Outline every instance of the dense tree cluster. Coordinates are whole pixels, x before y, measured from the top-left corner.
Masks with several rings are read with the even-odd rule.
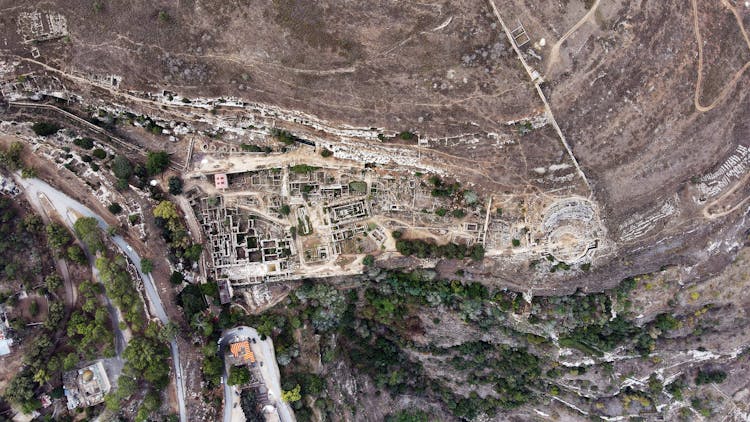
[[[127,270],[125,259],[119,255],[113,259],[103,256],[96,260],[96,267],[100,273],[100,277],[105,287],[107,295],[121,311],[125,320],[129,323],[134,330],[139,331],[143,329],[145,323],[143,305],[135,288],[131,277]]]
[[[100,302],[100,295],[103,293],[99,284],[85,281],[79,285],[79,292],[83,300],[82,308],[73,313],[68,323],[67,332],[69,342],[74,348],[76,352],[76,359],[89,360],[96,358],[102,351],[102,345],[109,345],[104,351],[111,355],[114,340],[110,326],[111,322],[107,310]]]
[[[346,308],[346,302],[342,293],[329,285],[320,283],[316,284],[308,282],[294,292],[297,299],[303,304],[307,305],[301,316],[304,319],[309,319],[316,330],[323,331],[330,330],[338,325]]]
[[[452,197],[460,192],[460,184],[457,182],[451,183],[447,183],[437,176],[433,176],[428,180],[433,187],[431,194],[434,197]]]
[[[156,225],[162,229],[162,236],[169,245],[170,249],[170,261],[175,262],[182,261],[188,268],[193,263],[199,261],[202,250],[202,246],[196,243],[192,243],[185,226],[182,221],[175,204],[171,201],[163,200],[153,210]]]
[[[485,252],[483,246],[478,243],[470,247],[462,244],[449,243],[443,245],[439,245],[430,241],[418,239],[405,239],[401,238],[396,241],[396,248],[403,256],[410,256],[414,255],[420,258],[439,258],[456,259],[471,258],[476,261],[481,261],[484,257]]]
[[[697,374],[695,380],[696,385],[715,383],[720,383],[724,382],[727,377],[726,372],[718,369],[706,369],[708,370],[700,369]]]
[[[0,197],[0,281],[12,281],[17,286],[19,281],[27,290],[42,281],[44,270],[50,268],[51,262],[49,253],[46,248],[45,233],[41,220],[36,216],[30,213],[23,219],[13,201],[4,197]],[[59,244],[64,245],[66,240],[70,241],[70,235],[61,225]]]

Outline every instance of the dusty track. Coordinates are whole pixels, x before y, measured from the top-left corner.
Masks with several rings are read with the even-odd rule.
[[[559,51],[562,45],[567,39],[570,36],[592,17],[596,11],[600,3],[600,0],[596,0],[588,12],[572,27],[552,46],[547,66],[545,70],[545,75],[549,74],[552,67],[559,59]]]
[[[737,190],[745,186],[750,180],[750,174],[746,175],[729,190],[723,194],[718,198],[705,206],[703,209],[703,216],[709,219],[713,219],[725,216],[735,211],[739,208],[746,202],[750,200],[750,196],[743,199],[729,209],[721,212],[711,212],[711,209],[719,204],[724,200],[730,197]]]
[[[540,86],[541,78],[535,79],[534,72],[527,63],[523,55],[515,42],[514,38],[501,16],[498,9],[493,0],[488,0],[493,12],[498,20],[517,56],[521,62],[545,107],[545,112],[549,120],[552,124],[559,137],[562,144],[568,154],[578,173],[588,189],[593,194],[590,184],[585,174],[581,168],[557,122],[545,95]]]
[[[724,100],[729,94],[748,68],[750,68],[750,60],[738,70],[729,82],[723,88],[716,99],[708,105],[702,105],[700,102],[703,80],[703,39],[700,33],[697,4],[697,0],[691,0],[693,15],[694,30],[698,48],[698,60],[697,79],[694,97],[694,104],[697,110],[701,112],[706,112],[711,110]],[[745,40],[748,48],[750,48],[750,39],[744,27],[741,17],[735,7],[730,4],[727,0],[722,0],[722,5],[728,8],[734,15]]]

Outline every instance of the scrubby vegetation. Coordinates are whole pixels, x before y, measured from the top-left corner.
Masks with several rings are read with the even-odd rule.
[[[534,297],[530,304],[519,293],[492,289],[481,284],[436,278],[430,270],[376,272],[353,289],[343,290],[322,282],[306,282],[275,308],[261,315],[251,316],[225,309],[209,332],[216,334],[220,328],[240,324],[254,326],[262,336],[272,336],[282,373],[283,390],[291,395],[299,387],[299,399],[291,402],[299,420],[310,420],[313,411],[333,415],[342,412],[328,395],[339,386],[325,382],[325,374],[311,373],[301,352],[304,343],[312,341],[318,346],[324,373],[345,365],[359,375],[371,378],[376,390],[393,395],[423,396],[429,402],[441,403],[444,410],[463,420],[470,420],[481,414],[495,415],[506,409],[516,408],[549,395],[561,395],[561,379],[586,372],[587,367],[564,368],[554,359],[556,347],[543,330],[552,326],[559,336],[559,347],[577,349],[579,353],[596,356],[618,349],[623,353],[649,354],[662,331],[671,329],[678,323],[674,316],[664,314],[645,324],[636,324],[629,312],[629,296],[636,284],[631,277],[606,292],[552,297]],[[443,324],[443,320],[455,327],[475,332],[473,340],[444,345],[414,340],[427,331]],[[679,391],[675,385],[664,386],[661,379],[652,376],[640,391],[629,387],[623,394],[624,399],[648,406],[664,391]],[[426,413],[403,411],[386,416],[386,420],[437,420],[441,418]],[[203,368],[205,377],[219,377],[220,365],[210,353]],[[436,366],[450,371],[448,379],[434,370]],[[520,326],[515,322],[526,318],[528,324]],[[460,394],[455,387],[457,382],[463,386]],[[717,381],[721,376],[707,375]],[[202,315],[199,308],[193,314]]]
[[[173,202],[164,200],[160,202],[154,209],[153,213],[157,227],[161,228],[162,232],[162,236],[169,246],[170,250],[169,258],[171,262],[176,263],[181,262],[188,267],[199,260],[202,249],[202,245],[193,243],[190,238],[178,212],[176,206]]]
[[[169,166],[170,160],[169,155],[166,151],[161,151],[155,152],[151,151],[147,153],[146,169],[149,175],[157,175],[163,173]]]
[[[49,136],[58,132],[62,128],[56,124],[49,122],[41,121],[33,124],[32,129],[36,135],[41,136]]]
[[[396,248],[402,255],[407,256],[415,255],[420,258],[442,258],[455,259],[472,258],[473,260],[480,261],[484,258],[484,247],[480,244],[476,244],[470,247],[462,244],[449,243],[444,245],[438,245],[432,242],[419,239],[405,239],[399,238],[396,242]]]

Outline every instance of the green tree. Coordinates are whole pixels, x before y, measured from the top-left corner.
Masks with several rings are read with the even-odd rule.
[[[133,173],[132,163],[125,157],[121,155],[117,155],[112,162],[112,170],[116,178],[127,181]]]
[[[370,255],[366,255],[363,260],[363,264],[366,266],[372,266],[375,262],[375,260],[374,256]]]
[[[409,131],[403,131],[398,134],[398,136],[403,140],[409,141],[416,138],[416,135],[413,133]]]
[[[8,168],[10,170],[15,170],[21,167],[22,165],[21,155],[24,148],[23,143],[16,141],[9,146],[8,150],[1,154],[0,155],[0,161],[4,163]]]
[[[657,396],[662,392],[663,388],[663,384],[655,374],[651,374],[648,381],[648,388],[650,392],[653,396]]]
[[[68,353],[64,358],[62,362],[62,366],[64,371],[68,371],[72,370],[76,368],[79,362],[78,354],[74,353]]]
[[[119,203],[115,202],[113,202],[108,206],[108,210],[113,214],[116,215],[122,212],[122,207]]]
[[[60,130],[60,126],[49,122],[41,121],[33,124],[32,129],[36,135],[41,136],[48,136],[56,133]]]
[[[155,217],[158,217],[168,221],[180,218],[175,205],[175,204],[169,201],[164,200],[166,201],[162,201],[154,208],[153,213]]]
[[[29,312],[32,317],[36,317],[39,313],[39,304],[36,300],[32,298],[31,301],[29,308]]]
[[[171,176],[168,181],[169,193],[172,195],[178,195],[182,193],[183,189],[183,183],[181,178],[177,176]]]
[[[37,177],[37,175],[36,170],[32,167],[23,167],[21,174],[21,178],[28,179]]]
[[[177,285],[181,284],[184,280],[184,276],[181,272],[175,271],[173,271],[170,277],[170,282],[173,284]]]
[[[227,381],[228,385],[242,385],[248,383],[250,380],[250,374],[248,368],[244,366],[233,366],[230,371]]]
[[[77,236],[87,246],[91,253],[95,253],[99,251],[104,251],[105,248],[100,233],[97,220],[93,217],[82,217],[77,219],[74,225],[74,229]]]
[[[53,222],[46,226],[45,230],[47,235],[47,240],[50,247],[56,252],[62,251],[65,246],[70,243],[72,239],[67,229],[63,226],[57,223]]]
[[[45,277],[45,285],[48,291],[53,292],[62,287],[63,281],[59,275],[55,273]]]
[[[706,370],[700,369],[695,379],[696,386],[697,385],[713,383],[722,383],[727,377],[726,371],[718,370]]]
[[[280,213],[284,215],[285,216],[289,215],[291,211],[290,206],[286,204],[285,204],[280,207]]]
[[[27,214],[23,220],[23,225],[25,230],[31,233],[38,233],[44,228],[44,224],[42,220],[38,215],[34,214]]]
[[[67,255],[69,260],[75,263],[80,264],[84,264],[86,261],[86,256],[83,250],[77,245],[72,245],[67,248]]]
[[[287,391],[287,390],[282,391],[282,400],[286,402],[291,403],[301,400],[301,387],[298,383],[293,389]]]
[[[165,151],[160,151],[156,152],[149,152],[147,156],[146,169],[149,175],[156,175],[162,173],[169,165],[169,154]]]
[[[215,385],[219,384],[220,377],[222,373],[224,365],[222,360],[217,356],[213,355],[209,355],[204,358],[202,366],[202,370],[204,378],[208,381]]]
[[[484,246],[480,244],[476,244],[471,250],[471,258],[476,261],[480,261],[484,258],[485,252]]]
[[[141,267],[141,271],[146,274],[152,273],[153,269],[153,264],[151,260],[147,258],[143,258],[140,265]]]
[[[17,404],[24,405],[29,404],[34,400],[35,384],[29,367],[25,368],[14,376],[6,389],[4,395],[6,399]]]
[[[163,388],[169,383],[169,365],[165,365],[164,362],[170,356],[167,347],[156,340],[144,337],[135,337],[131,339],[123,353],[126,363],[124,370],[126,374],[137,377],[141,377],[158,388]]]

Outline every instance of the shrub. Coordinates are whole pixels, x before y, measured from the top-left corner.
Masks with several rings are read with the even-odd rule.
[[[92,151],[92,155],[98,159],[105,159],[107,156],[107,152],[100,148],[96,148]]]
[[[117,155],[112,162],[112,170],[114,174],[117,179],[127,181],[133,173],[132,163],[125,157],[121,155]]]
[[[413,132],[407,131],[403,131],[398,134],[400,139],[408,141],[413,140],[417,137],[416,136]]]
[[[101,238],[97,220],[92,217],[82,217],[77,219],[74,225],[74,230],[77,235],[89,249],[93,253],[105,250],[104,244]]]
[[[464,210],[459,208],[460,209],[455,209],[452,211],[452,215],[456,218],[461,218],[465,217],[466,213],[465,214]]]
[[[82,249],[77,245],[72,245],[67,248],[67,255],[69,260],[73,262],[78,264],[82,264],[86,262],[86,257]]]
[[[299,139],[296,136],[287,131],[274,128],[271,130],[271,134],[276,140],[281,142],[286,145],[290,145]]]
[[[370,255],[366,255],[363,260],[363,264],[366,266],[372,266],[375,262],[375,260],[374,256]]]
[[[53,123],[41,121],[42,122],[37,122],[32,125],[32,129],[36,135],[41,136],[48,136],[56,133],[60,130],[60,126]]]
[[[22,178],[26,179],[31,178],[35,178],[37,175],[36,170],[32,167],[23,167],[22,170],[21,174]]]
[[[321,151],[321,156],[325,158],[330,157],[333,155],[333,152],[325,148]]]
[[[169,178],[168,185],[169,193],[173,195],[178,195],[182,193],[183,191],[183,183],[181,179],[177,176],[173,176]]]
[[[73,141],[74,145],[75,145],[81,148],[91,150],[94,146],[94,140],[86,137],[87,138],[78,138]]]
[[[158,152],[148,152],[146,165],[146,169],[149,175],[154,175],[162,173],[169,165],[169,154],[163,150]]]
[[[233,366],[230,370],[230,372],[226,382],[230,385],[240,385],[248,383],[250,380],[250,374],[248,368],[243,366],[241,367]]]
[[[170,282],[173,284],[177,285],[181,284],[184,280],[184,276],[181,272],[175,271],[173,271],[170,277]]]
[[[310,173],[318,169],[318,167],[311,166],[304,164],[300,164],[290,167],[290,171],[294,173],[299,174]]]
[[[725,380],[727,376],[726,372],[719,370],[699,370],[695,380],[696,385],[706,384],[713,383],[721,383]]]
[[[263,150],[259,147],[255,145],[249,144],[243,144],[245,143],[241,144],[241,149],[246,152],[262,152]]]
[[[143,258],[140,265],[141,267],[141,271],[146,274],[151,273],[153,270],[153,264],[151,260],[147,258]]]
[[[111,203],[108,207],[108,209],[111,213],[116,215],[122,212],[122,208],[120,204],[115,202],[113,203]]]

